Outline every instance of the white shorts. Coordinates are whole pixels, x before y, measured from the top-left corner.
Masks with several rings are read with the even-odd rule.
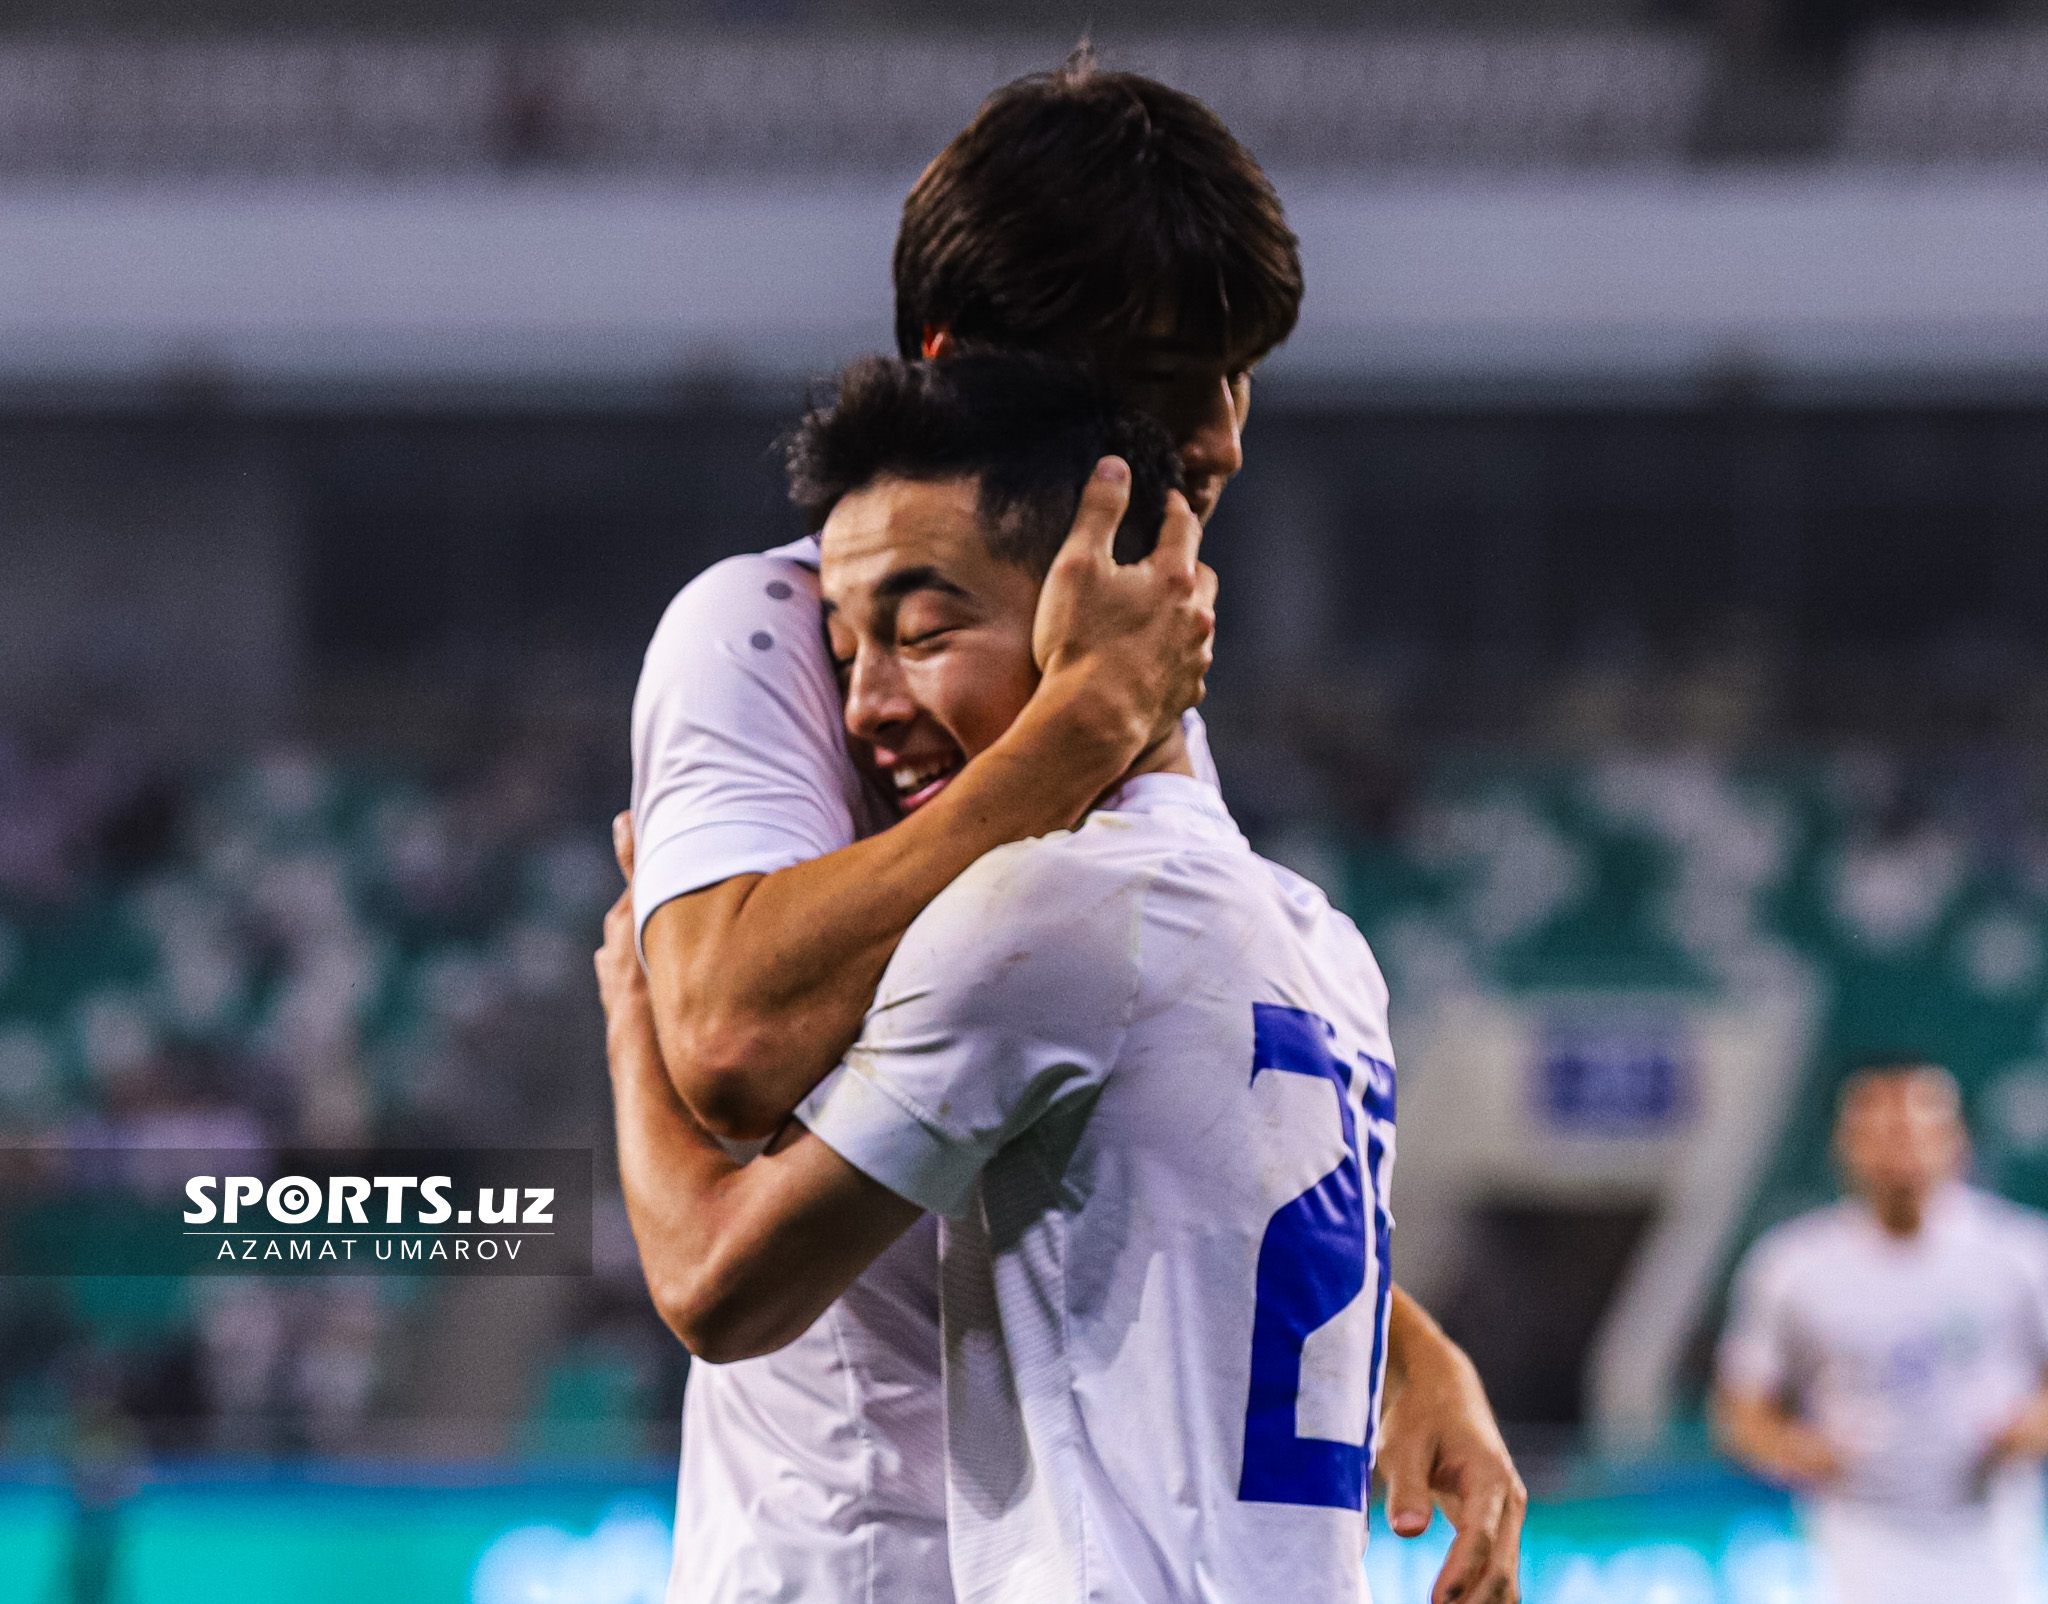
[[[2041,1604],[2042,1537],[2038,1509],[2031,1500],[2003,1500],[1986,1517],[1949,1530],[1908,1525],[1882,1509],[1838,1502],[1818,1502],[1803,1511],[1807,1528],[1832,1582],[1836,1604]]]

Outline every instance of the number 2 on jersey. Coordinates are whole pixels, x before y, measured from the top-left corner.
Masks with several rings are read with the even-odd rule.
[[[1377,1426],[1374,1410],[1362,1444],[1299,1436],[1296,1421],[1305,1345],[1310,1335],[1344,1311],[1366,1288],[1368,1206],[1374,1234],[1374,1323],[1370,1364],[1376,1388],[1385,1343],[1391,1223],[1380,1203],[1376,1181],[1383,1163],[1384,1142],[1369,1125],[1363,1164],[1350,1096],[1352,1068],[1332,1051],[1333,1028],[1314,1012],[1255,1003],[1253,1081],[1266,1070],[1326,1078],[1335,1088],[1347,1154],[1322,1180],[1277,1210],[1268,1222],[1259,1253],[1240,1500],[1362,1510]],[[1367,1107],[1392,1119],[1392,1096],[1375,1086],[1368,1090]],[[1391,1070],[1374,1062],[1367,1069],[1383,1073],[1390,1088]]]

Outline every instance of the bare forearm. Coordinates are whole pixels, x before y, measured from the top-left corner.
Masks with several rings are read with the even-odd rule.
[[[696,1357],[718,1363],[772,1352],[805,1331],[868,1263],[916,1219],[920,1210],[862,1174],[792,1122],[765,1155],[744,1166],[734,1163],[683,1107],[669,1082],[645,1018],[615,1023],[609,1039],[622,1184],[650,1293],[663,1320]]]
[[[1134,753],[1132,730],[1101,721],[1087,703],[1050,685],[1001,740],[967,766],[938,797],[895,827],[823,858],[677,900],[656,911],[645,932],[649,974],[662,1047],[679,1092],[706,1126],[727,1137],[760,1137],[771,1133],[850,1046],[895,944],[924,907],[971,863],[996,846],[1072,825],[1129,764]]]
[[[1715,1433],[1725,1451],[1749,1468],[1772,1481],[1796,1485],[1821,1485],[1833,1479],[1841,1468],[1822,1434],[1797,1418],[1776,1401],[1762,1395],[1723,1391],[1714,1396],[1712,1414]]]
[[[1782,1422],[1777,1411],[1761,1399],[1720,1393],[1712,1400],[1711,1423],[1715,1435],[1723,1449],[1746,1464],[1758,1466],[1771,1459],[1782,1435]]]
[[[1427,1344],[1430,1338],[1441,1335],[1441,1329],[1399,1285],[1392,1287],[1388,1325],[1387,1378],[1390,1386],[1400,1386],[1405,1380],[1410,1362],[1416,1355],[1419,1347]]]
[[[1476,1411],[1490,1421],[1491,1407],[1485,1400],[1483,1384],[1467,1356],[1416,1301],[1397,1285],[1392,1289],[1387,1338],[1387,1385],[1391,1393],[1419,1380],[1469,1393]]]
[[[595,966],[605,1013],[622,1188],[649,1288],[661,1317],[696,1356],[717,1362],[771,1351],[800,1335],[864,1268],[918,1217],[919,1209],[859,1171],[792,1121],[758,1158],[744,1165],[734,1162],[677,1097],[657,1039],[645,975],[635,948],[630,892],[610,909]],[[614,825],[622,867],[631,880],[631,832],[623,815]]]
[[[1388,1327],[1388,1376],[1382,1416],[1379,1470],[1385,1481],[1388,1522],[1397,1535],[1413,1538],[1426,1529],[1440,1506],[1456,1531],[1430,1598],[1508,1604],[1518,1596],[1519,1542],[1528,1497],[1488,1403],[1480,1377],[1467,1356],[1405,1292],[1394,1289]]]
[[[2048,1390],[2039,1390],[2031,1397],[2025,1407],[2002,1435],[2008,1451],[2016,1457],[2032,1459],[2048,1454]]]
[[[688,1307],[692,1287],[706,1248],[706,1232],[719,1186],[739,1168],[691,1116],[675,1094],[655,1044],[643,1022],[614,1020],[608,1035],[619,1169],[625,1202],[651,1295],[658,1311],[683,1336],[677,1312]]]

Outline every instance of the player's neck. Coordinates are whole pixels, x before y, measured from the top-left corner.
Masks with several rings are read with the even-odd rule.
[[[1930,1198],[1918,1191],[1902,1190],[1871,1195],[1866,1198],[1866,1205],[1887,1236],[1902,1240],[1917,1238],[1924,1226]]]
[[[1144,753],[1139,758],[1117,783],[1121,785],[1143,774],[1169,772],[1194,777],[1195,772],[1182,727],[1176,724],[1168,736]]]
[[[1098,807],[1127,783],[1141,775],[1153,773],[1176,773],[1195,778],[1195,771],[1181,726],[1176,725],[1169,735],[1144,752],[1094,804]]]

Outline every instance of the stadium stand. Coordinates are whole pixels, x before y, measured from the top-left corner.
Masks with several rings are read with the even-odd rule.
[[[996,83],[1057,63],[1068,45],[1063,35],[593,31],[541,36],[0,36],[0,177],[413,175],[542,170],[701,176],[915,171]],[[1717,144],[1711,124],[1736,69],[1711,37],[1695,30],[1644,26],[1127,34],[1104,47],[1109,62],[1156,72],[1204,96],[1274,168],[1289,171],[1659,167],[1747,153]],[[2030,26],[1882,28],[1852,43],[1839,70],[1776,86],[1781,117],[1817,131],[1812,154],[1863,165],[2027,163],[2048,159],[2048,32]]]
[[[1950,1065],[1962,1081],[1983,1140],[1980,1161],[1996,1185],[2038,1206],[2048,1203],[2042,1031],[2048,1000],[2048,906],[2038,822],[2009,838],[2013,791],[1991,780],[1934,788],[1911,764],[1854,750],[1829,760],[1759,766],[1621,759],[1578,769],[1499,761],[1440,776],[1397,840],[1346,854],[1351,906],[1408,984],[1441,984],[1447,957],[1475,984],[1512,990],[1586,986],[1744,989],[1772,966],[1807,967],[1830,998],[1813,1087],[1823,1127],[1831,1114],[1832,1066],[1883,1051],[1924,1052]],[[1824,1133],[1794,1124],[1766,1213],[1782,1217],[1829,1193]]]
[[[1905,1054],[1947,1064],[1963,1086],[1980,1182],[2033,1207],[2048,1207],[2048,903],[2038,797],[2025,779],[1995,761],[1978,767],[1847,748],[1831,756],[1755,763],[1611,755],[1586,764],[1549,764],[1502,757],[1439,766],[1400,831],[1378,844],[1353,840],[1341,856],[1350,909],[1372,937],[1411,1025],[1472,997],[1663,999],[1717,997],[1746,1008],[1793,987],[1817,1000],[1817,1029],[1794,1067],[1796,1092],[1756,1193],[1723,1251],[1727,1258],[1766,1227],[1838,1195],[1829,1148],[1835,1090],[1847,1068],[1873,1055]],[[1696,1401],[1704,1381],[1705,1351],[1695,1344],[1680,1390]],[[1538,1340],[1518,1324],[1521,1349]]]
[[[1845,95],[1838,152],[1842,160],[1873,163],[1967,165],[2048,160],[2048,30],[1986,27],[1973,30],[1888,30],[1861,46]]]
[[[510,996],[550,997],[584,979],[581,939],[610,896],[613,871],[597,836],[549,818],[550,802],[516,758],[473,792],[437,795],[403,779],[337,771],[311,758],[284,752],[196,788],[155,856],[129,870],[80,871],[77,849],[127,821],[82,807],[73,767],[39,769],[16,758],[16,855],[8,867],[10,964],[0,998],[7,1024],[4,1096],[13,1121],[35,1127],[105,1106],[130,1122],[163,1120],[163,1096],[204,1101],[218,1087],[157,1088],[180,1071],[159,1061],[165,1047],[267,1061],[282,1078],[240,1113],[274,1137],[347,1142],[427,1117],[437,1092],[407,1071],[420,1041],[437,1043]],[[115,807],[168,807],[160,792],[127,798],[114,791]]]
[[[39,757],[0,742],[7,826],[0,866],[0,1120],[12,1145],[240,1147],[292,1142],[604,1145],[603,1077],[587,949],[617,877],[572,754],[512,751],[460,784],[283,749],[243,765],[170,772],[111,762],[112,740]],[[639,1451],[601,1425],[679,1366],[638,1296],[627,1238],[581,1310],[548,1304],[524,1354],[517,1325],[477,1303],[477,1283],[418,1298],[407,1281],[266,1281],[91,1278],[7,1284],[0,1325],[9,1335],[5,1393],[17,1450],[64,1396],[108,1389],[169,1445],[342,1451],[375,1441],[380,1401],[405,1421],[461,1413],[465,1401],[506,1417],[481,1437],[500,1441],[533,1392],[542,1430],[535,1452]],[[431,1330],[430,1353],[462,1344],[465,1324],[481,1325],[492,1364],[399,1370],[392,1362]],[[475,1400],[463,1388],[481,1372],[511,1395]],[[571,1347],[554,1373],[541,1374],[559,1325]]]
[[[416,173],[543,168],[691,174],[916,170],[997,83],[1056,64],[1067,49],[1061,38],[616,34],[534,43],[389,39],[0,42],[0,172],[26,175]],[[1645,30],[1620,32],[1195,35],[1129,40],[1107,58],[1161,73],[1209,99],[1276,167],[1666,163],[1682,157],[1710,59],[1696,36]]]
[[[605,30],[586,23],[576,31],[529,34],[0,35],[0,176],[414,175],[543,170],[701,176],[915,171],[996,83],[1055,64],[1072,41],[1063,33]],[[1716,143],[1724,98],[1749,70],[1708,32],[1664,25],[1590,26],[1568,22],[1539,28],[1493,26],[1121,32],[1103,46],[1107,61],[1158,73],[1206,98],[1273,167],[1291,172],[1653,167],[1768,153],[1786,130],[1755,129],[1758,145]],[[2007,25],[1882,27],[1852,40],[1839,66],[1768,84],[1780,119],[1812,131],[1810,154],[1854,165],[2032,163],[2048,158],[2048,31],[2026,21]]]
[[[153,1146],[324,1140],[589,1140],[601,1147],[601,1079],[585,952],[611,887],[600,799],[560,787],[575,765],[516,751],[459,784],[399,764],[347,765],[286,751],[218,773],[87,778],[90,760],[35,764],[10,747],[10,818],[32,827],[10,836],[0,994],[0,1098],[13,1138],[121,1139]],[[1635,753],[1584,760],[1446,752],[1414,773],[1399,800],[1371,824],[1285,830],[1265,843],[1332,885],[1375,943],[1410,1025],[1459,996],[1744,999],[1796,984],[1820,996],[1824,1023],[1743,1238],[1832,1191],[1824,1142],[1835,1068],[1863,1052],[1904,1048],[1942,1058],[1965,1084],[1986,1180],[2019,1199],[2048,1205],[2048,843],[2025,782],[1998,773],[1948,780],[1898,760],[1853,750],[1794,761]],[[461,1301],[381,1283],[74,1283],[60,1307],[12,1296],[11,1430],[27,1432],[91,1354],[117,1369],[130,1407],[217,1446],[363,1444],[394,1409],[433,1409],[386,1361],[438,1322],[440,1344],[460,1341]],[[623,1236],[590,1293],[537,1323],[506,1429],[524,1453],[557,1458],[638,1452],[672,1411],[681,1362],[641,1303]],[[109,854],[154,809],[154,847]],[[1227,722],[1219,737],[1226,773],[1269,754],[1234,749]]]

